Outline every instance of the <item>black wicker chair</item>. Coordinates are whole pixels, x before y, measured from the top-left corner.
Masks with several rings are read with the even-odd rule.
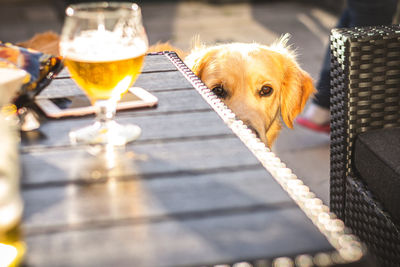
[[[355,162],[356,148],[361,136],[377,130],[385,131],[389,128],[400,127],[400,25],[355,28],[345,29],[333,29],[331,35],[331,167],[330,202],[331,210],[339,216],[345,223],[367,246],[369,250],[381,266],[400,266],[400,221],[393,216],[393,207],[395,214],[400,208],[400,202],[390,206],[386,198],[391,196],[382,195],[382,188],[376,190],[360,173]],[[366,174],[378,181],[374,186],[385,183],[388,176],[378,168],[377,173],[384,177],[376,177],[376,173],[370,173],[375,169],[373,165]],[[373,138],[387,138],[379,132]],[[394,148],[400,147],[398,143]],[[380,184],[378,179],[383,179]],[[388,211],[388,205],[392,210]]]

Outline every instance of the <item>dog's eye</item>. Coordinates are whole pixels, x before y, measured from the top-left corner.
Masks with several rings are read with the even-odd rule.
[[[267,85],[263,86],[262,87],[259,92],[259,95],[263,97],[268,96],[270,96],[273,92],[273,88],[269,86],[265,86]]]
[[[217,96],[221,98],[225,98],[227,94],[227,93],[222,86],[219,85],[219,86],[214,87],[212,90],[213,93],[217,95]]]

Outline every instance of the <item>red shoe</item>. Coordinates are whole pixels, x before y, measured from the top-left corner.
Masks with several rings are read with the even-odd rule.
[[[296,123],[304,127],[316,132],[326,133],[329,134],[330,132],[330,123],[328,122],[324,124],[320,125],[321,124],[317,124],[303,117],[301,117],[296,119]]]

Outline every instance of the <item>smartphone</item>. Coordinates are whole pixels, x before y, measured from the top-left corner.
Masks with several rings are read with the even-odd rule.
[[[88,98],[84,95],[75,95],[71,96],[52,98],[36,98],[35,102],[40,109],[49,117],[54,118],[58,118],[72,116],[81,116],[91,114],[95,112],[95,108],[91,104]],[[152,94],[140,87],[132,87],[125,93],[117,105],[117,110],[133,109],[135,108],[152,107],[158,104],[158,99]]]

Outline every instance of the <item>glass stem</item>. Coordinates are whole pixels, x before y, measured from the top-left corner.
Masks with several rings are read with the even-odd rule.
[[[104,100],[99,100],[95,102],[96,112],[96,119],[99,124],[100,122],[101,127],[107,127],[109,122],[113,121],[116,111],[116,104],[114,101]]]

